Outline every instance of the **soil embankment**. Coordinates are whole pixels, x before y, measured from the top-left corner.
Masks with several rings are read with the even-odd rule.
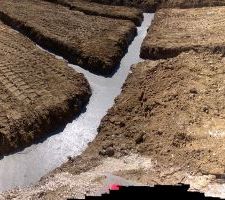
[[[0,13],[0,20],[18,30],[36,42],[44,48],[52,50],[53,52],[62,56],[71,62],[91,71],[97,73],[108,75],[114,71],[125,53],[130,43],[136,34],[136,27],[131,21],[125,20],[112,19],[103,17],[86,15],[83,13],[76,11],[72,11],[65,7],[51,3],[37,0],[23,0],[19,1],[11,0],[1,2]]]
[[[132,21],[138,26],[140,25],[143,19],[143,15],[140,9],[132,8],[121,6],[106,5],[93,2],[90,2],[86,0],[45,0],[47,1],[62,5],[63,5],[70,8],[71,10],[75,10],[80,11],[86,14],[91,15],[100,16],[118,19],[130,20]]]
[[[40,50],[36,45],[19,33],[0,23],[0,103],[0,154],[1,156],[29,145],[41,137],[62,125],[79,113],[88,100],[91,94],[89,85],[83,75],[70,68],[62,61],[57,60],[51,55]]]
[[[145,39],[142,46],[141,53],[141,57],[145,59],[157,59],[173,57],[184,51],[195,50],[199,52],[207,50],[214,52],[225,53],[225,38],[224,36],[225,26],[223,26],[223,20],[225,16],[225,7],[209,7],[211,8],[187,9],[161,9],[156,13],[155,18],[149,30],[148,35]]]
[[[160,163],[178,166],[194,171],[199,171],[211,174],[219,174],[224,172],[224,138],[225,126],[223,125],[225,121],[224,94],[224,83],[225,77],[224,58],[219,54],[212,54],[208,52],[198,53],[191,51],[192,52],[183,53],[176,57],[168,60],[148,61],[138,64],[133,67],[133,73],[129,75],[123,87],[121,95],[116,99],[115,104],[108,112],[108,114],[104,117],[98,130],[98,134],[94,142],[90,144],[84,155],[91,155],[96,157],[112,156],[119,157],[134,153],[149,156]],[[74,168],[79,169],[77,164],[70,164],[71,170]],[[86,167],[91,167],[90,162]],[[86,166],[82,166],[83,171]]]
[[[163,0],[160,6],[160,7],[175,8],[193,8],[206,7],[221,6],[225,6],[225,0],[187,0]]]
[[[159,9],[162,8],[196,8],[205,7],[224,6],[225,4],[225,0],[87,0],[87,1],[100,3],[110,5],[127,6],[139,8],[146,12],[154,12]]]
[[[157,8],[161,1],[162,0],[89,0],[87,1],[94,2],[110,5],[124,6],[135,7],[142,9],[145,12],[155,12]]]

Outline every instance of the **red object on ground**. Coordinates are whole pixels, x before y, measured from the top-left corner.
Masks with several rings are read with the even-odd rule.
[[[112,185],[111,184],[109,188],[111,189],[109,190],[119,190],[120,189],[120,185],[113,184]]]

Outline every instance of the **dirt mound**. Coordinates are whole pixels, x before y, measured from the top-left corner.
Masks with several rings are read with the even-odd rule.
[[[183,53],[177,57],[172,59],[155,61],[147,61],[139,64],[133,67],[133,73],[129,75],[127,80],[123,87],[122,94],[118,97],[114,106],[103,119],[99,128],[99,133],[94,141],[87,149],[84,155],[90,155],[94,157],[103,156],[114,156],[118,157],[126,155],[132,152],[149,156],[160,163],[171,166],[178,166],[190,171],[199,171],[212,174],[217,173],[223,173],[225,161],[224,156],[225,150],[225,108],[224,104],[225,98],[224,94],[225,90],[224,83],[225,77],[224,58],[217,54],[188,52],[190,53]],[[64,164],[66,169],[70,168],[73,171],[79,171],[77,164],[73,166]],[[83,165],[82,169],[84,172],[85,168]],[[88,167],[91,166],[89,162]]]
[[[172,57],[176,56],[183,51],[187,51],[193,49],[199,51],[209,50],[213,52],[225,53],[225,38],[224,34],[225,28],[224,23],[225,11],[225,7],[214,7],[212,8],[184,9],[162,9],[157,12],[154,20],[150,28],[147,36],[144,41],[142,45],[141,52],[141,57],[145,59],[156,59]]]
[[[0,23],[0,154],[1,156],[29,145],[39,138],[61,126],[80,112],[83,107],[88,101],[91,92],[88,84],[84,76],[76,72],[70,68],[63,62],[56,59],[52,56],[36,47],[30,40],[13,30]]]
[[[225,6],[225,0],[187,0],[163,0],[161,5],[159,6],[161,7],[174,8],[178,7],[179,8],[191,8],[204,7],[221,6]]]
[[[162,8],[193,8],[206,7],[221,6],[225,6],[225,0],[88,0],[86,1],[94,2],[111,5],[127,6],[140,8],[141,9],[146,12],[154,12],[159,9]]]
[[[133,21],[136,25],[140,25],[143,19],[143,15],[141,11],[135,8],[130,8],[122,6],[115,6],[100,4],[92,2],[90,2],[86,0],[45,0],[47,1],[55,3],[69,7],[72,10],[77,10],[89,15],[93,15],[107,17],[112,18],[129,20]]]
[[[123,20],[119,20],[101,17],[92,16],[76,11],[72,11],[65,7],[51,3],[37,0],[23,0],[19,1],[13,0],[9,0],[1,2],[0,13],[0,19],[5,23],[20,31],[29,37],[43,47],[51,50],[55,53],[61,55],[72,63],[77,64],[84,68],[97,73],[106,74],[110,74],[116,68],[126,51],[129,44],[136,34],[136,27],[131,21]]]
[[[94,2],[110,5],[125,6],[136,7],[141,9],[146,12],[155,12],[157,8],[158,5],[160,4],[161,0],[89,0],[87,1]]]

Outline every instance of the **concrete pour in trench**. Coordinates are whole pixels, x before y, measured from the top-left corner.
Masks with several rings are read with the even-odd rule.
[[[0,191],[11,189],[17,186],[26,186],[35,183],[43,176],[66,161],[68,156],[75,156],[80,154],[95,137],[97,133],[97,129],[103,116],[104,116],[109,108],[113,105],[115,97],[120,93],[123,84],[130,70],[131,65],[142,61],[139,56],[142,42],[147,33],[147,30],[150,25],[153,18],[154,14],[144,14],[144,20],[142,24],[138,29],[138,34],[130,46],[127,53],[122,60],[118,71],[111,77],[107,78],[93,74],[77,66],[69,64],[69,66],[75,69],[75,70],[84,74],[91,86],[92,90],[92,96],[85,112],[72,122],[67,124],[63,131],[50,137],[41,143],[35,144],[18,153],[4,157],[0,162]]]

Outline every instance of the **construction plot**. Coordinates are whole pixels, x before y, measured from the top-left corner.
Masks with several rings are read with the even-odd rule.
[[[223,53],[225,52],[225,38],[224,34],[225,30],[224,22],[225,14],[225,7],[211,7],[209,8],[187,9],[162,9],[157,12],[154,20],[150,28],[147,36],[144,41],[142,45],[141,52],[141,57],[145,59],[156,59],[172,57],[176,56],[183,51],[187,51],[191,49],[198,51],[211,50],[209,51]]]
[[[212,188],[207,187],[213,177],[223,176],[225,163],[225,105],[225,59],[220,55],[206,52],[199,54],[192,51],[167,60],[151,61],[142,62],[134,66],[132,71],[125,83],[121,94],[116,100],[115,105],[109,110],[107,115],[102,120],[97,137],[81,155],[74,158],[70,158],[69,161],[43,178],[37,186],[22,190],[10,191],[7,197],[18,196],[23,197],[27,195],[37,198],[42,194],[41,198],[52,198],[73,197],[80,198],[88,192],[99,192],[103,186],[105,177],[112,173],[129,180],[131,184],[137,182],[141,184],[166,184],[191,183],[194,189],[202,188],[208,191]],[[109,183],[118,183],[109,178]],[[216,191],[217,195],[219,189],[223,186],[218,186]]]
[[[69,7],[72,10],[76,10],[86,13],[84,14],[93,15],[107,17],[112,18],[129,20],[133,21],[136,25],[140,25],[143,19],[143,15],[141,11],[135,8],[130,8],[122,6],[115,6],[99,4],[99,3],[90,2],[86,0],[45,0],[47,1],[55,3]]]
[[[119,63],[126,51],[128,46],[136,34],[136,28],[133,22],[126,20],[119,20],[96,16],[85,15],[84,13],[76,11],[72,11],[63,6],[52,3],[36,0],[23,0],[19,1],[13,0],[9,0],[1,2],[0,13],[0,19],[5,23],[13,27],[29,37],[43,47],[51,50],[69,60],[69,61],[93,72],[103,74],[109,74],[113,72]]]
[[[1,156],[22,148],[28,145],[53,130],[63,125],[77,115],[88,101],[91,92],[90,91],[89,85],[83,75],[76,72],[62,61],[58,60],[51,55],[41,50],[27,38],[6,26],[0,23],[0,110],[0,154]]]

